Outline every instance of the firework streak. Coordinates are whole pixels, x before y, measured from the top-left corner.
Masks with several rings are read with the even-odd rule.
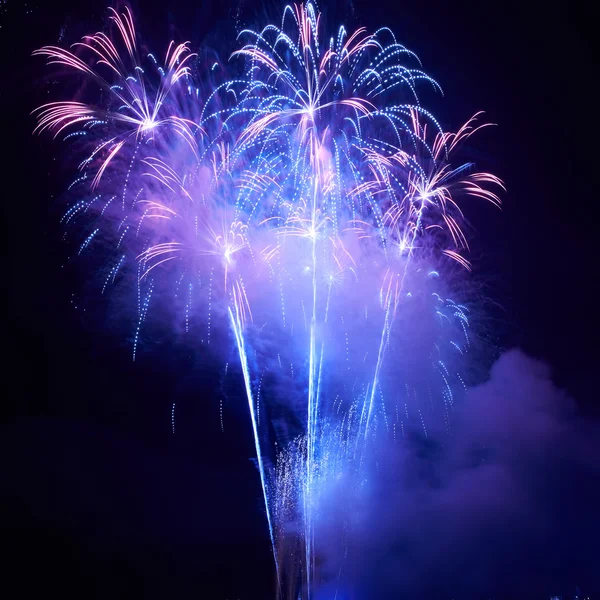
[[[456,396],[465,385],[460,374],[473,345],[468,307],[447,298],[458,272],[471,270],[460,199],[475,197],[500,207],[501,180],[466,163],[452,164],[451,157],[484,124],[477,114],[455,133],[446,133],[418,100],[417,87],[440,88],[422,69],[416,55],[397,42],[390,29],[346,31],[344,27],[328,38],[314,3],[285,7],[281,24],[240,32],[240,46],[227,63],[203,64],[186,44],[169,44],[164,61],[141,52],[131,12],[110,10],[111,30],[85,37],[71,48],[45,47],[33,53],[77,75],[78,101],[58,100],[36,109],[37,130],[71,142],[80,155],[79,174],[68,190],[72,199],[63,221],[78,236],[77,255],[97,247],[100,238],[111,248],[100,275],[102,294],[121,281],[134,281],[132,299],[138,305],[133,340],[134,360],[153,296],[172,298],[173,308],[181,307],[186,331],[196,328],[198,341],[209,347],[220,322],[232,329],[246,393],[280,592],[309,599],[324,579],[317,566],[324,557],[318,532],[333,521],[342,549],[353,521],[347,506],[326,518],[328,498],[342,484],[349,503],[358,498],[382,443],[394,443],[416,424],[427,435],[427,415],[436,410],[449,428]],[[344,557],[333,568],[339,580]]]

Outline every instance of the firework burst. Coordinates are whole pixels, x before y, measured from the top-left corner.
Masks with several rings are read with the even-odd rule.
[[[469,306],[448,299],[450,273],[471,268],[460,198],[470,195],[500,207],[501,180],[469,163],[454,165],[453,156],[484,124],[479,112],[455,133],[445,133],[433,115],[420,105],[418,91],[422,85],[440,91],[439,85],[424,72],[415,54],[397,42],[387,27],[370,34],[363,27],[350,34],[343,26],[330,38],[313,3],[285,7],[281,24],[240,32],[241,46],[231,57],[243,66],[243,75],[217,83],[186,44],[169,44],[163,67],[151,53],[142,59],[131,13],[110,11],[115,36],[101,32],[85,37],[70,50],[48,46],[34,53],[93,82],[99,102],[55,101],[36,109],[37,130],[78,141],[86,150],[71,192],[76,198],[65,214],[65,223],[84,233],[79,255],[103,235],[114,242],[115,253],[104,276],[103,291],[122,273],[132,273],[137,296],[138,315],[134,339],[134,357],[153,293],[159,288],[174,297],[184,296],[186,332],[192,319],[205,329],[202,338],[210,344],[214,310],[232,330],[248,406],[279,583],[298,587],[308,599],[319,584],[317,535],[327,489],[342,479],[356,495],[366,476],[369,459],[383,439],[393,442],[416,423],[427,436],[426,417],[441,404],[446,428],[450,427],[454,402],[464,383],[459,371],[471,346]],[[341,545],[351,524],[348,513],[340,516]],[[295,568],[281,564],[291,547]],[[267,443],[274,433],[282,452]]]

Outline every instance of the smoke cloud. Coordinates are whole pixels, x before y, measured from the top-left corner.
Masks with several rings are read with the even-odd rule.
[[[525,593],[555,594],[559,590],[572,593],[577,582],[583,589],[597,588],[600,583],[593,563],[598,559],[597,540],[600,533],[597,508],[600,505],[598,424],[591,425],[579,416],[574,400],[555,386],[548,366],[515,349],[507,352],[494,364],[488,381],[470,390],[459,407],[450,434],[414,432],[379,455],[357,513],[359,516],[349,537],[347,561],[342,561],[342,574],[332,578],[347,583],[348,597],[385,599],[409,596],[418,598],[488,598],[490,589],[507,597],[525,597]],[[343,590],[346,583],[331,583],[322,592],[327,596],[340,586]],[[333,515],[345,498],[331,497]],[[339,547],[327,551],[339,557]]]

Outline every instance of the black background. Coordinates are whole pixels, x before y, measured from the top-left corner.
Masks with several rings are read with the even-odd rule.
[[[62,27],[69,43],[98,26],[105,11],[104,2],[26,2],[0,1],[0,82],[4,243],[1,278],[8,305],[4,312],[2,428],[0,438],[3,543],[6,548],[1,586],[14,584],[20,598],[44,589],[69,597],[272,598],[273,583],[268,541],[244,404],[231,397],[225,400],[225,433],[219,429],[219,377],[201,351],[191,350],[184,340],[157,334],[132,363],[130,339],[109,327],[107,311],[84,315],[80,281],[63,269],[67,250],[61,242],[59,195],[74,173],[55,143],[30,135],[35,124],[29,112],[47,98],[48,77],[41,60],[29,56],[37,46],[56,43]],[[444,126],[455,127],[481,108],[498,127],[485,131],[477,141],[482,167],[499,175],[508,186],[502,213],[485,206],[469,214],[476,232],[473,257],[477,276],[497,304],[491,325],[501,347],[517,346],[551,364],[557,383],[567,389],[590,420],[599,410],[595,383],[598,357],[596,242],[597,71],[591,8],[580,2],[559,5],[547,2],[365,2],[354,2],[355,20],[371,29],[385,24],[421,58],[425,69],[442,84],[446,98],[431,101]],[[207,38],[219,46],[228,38],[234,47],[233,3],[140,0],[133,5],[143,38],[159,51],[174,34],[196,43]],[[177,436],[171,433],[171,403],[177,402]],[[249,2],[240,12],[252,19],[261,14]],[[330,15],[343,8],[332,3],[326,7]]]

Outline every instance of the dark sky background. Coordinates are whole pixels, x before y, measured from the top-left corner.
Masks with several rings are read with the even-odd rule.
[[[521,348],[501,359],[490,380],[471,397],[446,462],[409,442],[399,471],[408,477],[405,496],[399,497],[397,482],[382,482],[382,517],[361,540],[360,548],[386,556],[357,570],[357,588],[364,598],[521,598],[573,593],[576,584],[593,597],[600,596],[599,486],[597,362],[598,358],[596,228],[597,60],[591,7],[579,2],[359,2],[354,3],[356,21],[371,30],[385,24],[420,57],[426,70],[442,84],[446,97],[429,103],[444,125],[454,127],[482,108],[497,126],[476,139],[481,166],[501,176],[508,188],[501,214],[486,207],[469,214],[475,230],[473,264],[487,295],[498,303],[488,324],[502,348]],[[273,598],[270,552],[244,404],[225,398],[225,433],[219,428],[219,375],[206,354],[153,328],[136,364],[131,362],[131,340],[117,331],[106,307],[82,310],[80,279],[62,269],[67,251],[61,241],[59,197],[73,169],[49,140],[32,136],[31,110],[48,98],[44,63],[29,56],[37,46],[57,43],[61,30],[69,42],[97,28],[105,2],[0,0],[0,82],[4,242],[3,287],[8,304],[4,322],[4,387],[0,441],[0,522],[4,561],[1,586],[13,586],[23,598],[41,590],[69,598]],[[207,38],[217,46],[234,37],[235,3],[138,0],[134,6],[143,38],[160,51],[175,32],[195,43]],[[440,492],[427,491],[427,507],[415,500],[424,489],[407,476],[424,462],[440,472]],[[492,448],[494,468],[466,473],[462,466],[472,442]],[[171,434],[171,403],[177,402],[177,435]],[[248,1],[241,14],[261,14]]]

